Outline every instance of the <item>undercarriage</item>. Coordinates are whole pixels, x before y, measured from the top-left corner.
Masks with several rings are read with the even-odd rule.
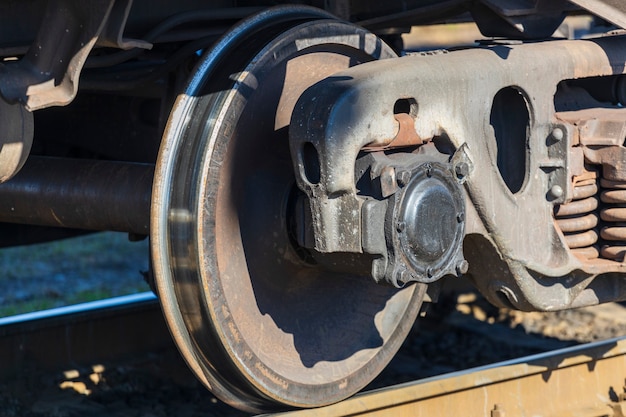
[[[67,0],[0,2],[0,246],[22,245],[91,231],[112,230],[128,233],[131,240],[150,238],[153,284],[175,342],[192,371],[219,398],[246,411],[270,411],[293,407],[313,407],[338,401],[361,389],[384,368],[401,344],[425,302],[435,302],[442,280],[467,277],[494,305],[528,311],[552,311],[626,300],[626,46],[626,6],[616,1],[420,1],[316,1],[298,5],[271,2]],[[468,46],[451,45],[448,49],[405,51],[401,35],[416,25],[474,22],[485,37]],[[580,38],[566,39],[554,34],[566,17],[588,15],[595,25]]]

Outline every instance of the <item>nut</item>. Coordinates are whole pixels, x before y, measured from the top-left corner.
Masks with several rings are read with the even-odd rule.
[[[403,187],[407,185],[411,178],[411,172],[406,170],[402,170],[404,171],[397,172],[396,177],[397,182],[399,186]]]
[[[469,175],[469,165],[465,162],[459,162],[459,163],[455,165],[454,170],[455,168],[455,173],[458,179],[462,179]]]

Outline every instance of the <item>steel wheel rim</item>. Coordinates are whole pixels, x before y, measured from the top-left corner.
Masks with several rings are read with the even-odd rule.
[[[367,326],[384,334],[378,344],[359,341],[358,350],[340,354],[335,350],[331,361],[324,361],[324,346],[309,347],[298,346],[297,337],[315,344],[319,329],[308,329],[300,336],[291,318],[306,315],[306,310],[285,296],[293,283],[283,280],[286,290],[255,271],[263,270],[263,256],[245,257],[252,252],[263,252],[266,245],[254,242],[260,231],[251,219],[250,206],[275,207],[258,215],[259,224],[271,223],[277,211],[283,210],[292,178],[284,178],[285,168],[277,158],[265,169],[279,169],[277,185],[263,185],[247,179],[251,176],[262,182],[263,175],[257,175],[259,165],[249,169],[244,156],[232,149],[250,144],[243,137],[240,126],[246,126],[248,133],[255,133],[256,122],[266,120],[268,116],[246,116],[255,108],[263,108],[275,89],[261,95],[266,81],[275,76],[282,64],[271,64],[270,55],[278,63],[298,61],[283,59],[294,55],[294,32],[323,35],[322,25],[331,26],[336,34],[365,36],[363,30],[335,21],[313,22],[329,16],[310,8],[280,8],[265,12],[245,22],[203,59],[184,96],[179,98],[170,118],[157,165],[153,197],[151,246],[157,287],[166,319],[177,345],[191,369],[219,398],[236,407],[250,411],[269,411],[291,406],[316,406],[337,401],[361,388],[386,365],[403,340],[419,310],[424,291],[424,286],[413,286],[399,291],[377,286],[363,277],[357,282],[354,277],[324,287],[310,267],[300,265],[302,271],[312,274],[312,280],[298,278],[295,286],[312,285],[318,291],[334,291],[338,302],[352,293],[368,296],[367,302],[376,305]],[[238,43],[252,38],[256,44],[265,44],[266,52],[238,57],[240,64],[228,61]],[[238,82],[214,82],[216,78],[236,72],[237,66],[248,71],[239,74]],[[235,202],[242,195],[263,199],[264,194],[279,196],[271,201]],[[339,367],[338,376],[315,383],[317,371],[327,374]],[[264,192],[236,192],[240,180]],[[289,259],[289,267],[277,268],[278,276],[298,265],[299,259]],[[268,336],[254,330],[256,325],[273,326]],[[286,243],[283,236],[269,242],[276,246]],[[244,217],[232,223],[233,209]],[[341,55],[347,45],[342,45],[331,53]],[[270,115],[285,113],[268,106]],[[376,314],[389,325],[374,323]],[[389,56],[392,52],[383,47],[378,53]],[[250,259],[257,260],[245,277]],[[305,305],[304,291],[296,294]],[[282,363],[298,361],[302,362],[291,367]],[[266,156],[262,145],[255,153]],[[303,60],[309,59],[310,55],[299,52]],[[364,311],[350,312],[354,318]],[[289,346],[289,334],[294,339],[293,346]],[[290,306],[293,310],[282,311],[284,305]],[[319,341],[332,343],[332,337]],[[280,219],[275,225],[282,232]],[[249,93],[247,101],[240,98]],[[239,260],[228,261],[233,256]]]

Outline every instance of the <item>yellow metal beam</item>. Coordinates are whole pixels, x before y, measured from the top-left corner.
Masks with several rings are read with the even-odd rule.
[[[433,378],[361,394],[337,404],[316,409],[302,410],[279,414],[284,417],[392,416],[430,417],[439,416],[468,417],[473,416],[504,417],[552,417],[575,416],[583,417],[620,416],[621,407],[626,413],[626,406],[622,403],[626,374],[626,337],[564,349],[547,354],[536,355],[517,360]]]

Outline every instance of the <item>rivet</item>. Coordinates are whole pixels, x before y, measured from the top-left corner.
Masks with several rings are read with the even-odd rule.
[[[562,140],[564,136],[564,132],[563,131],[560,127],[557,127],[552,130],[551,135],[554,140],[557,141],[557,142]]]
[[[555,198],[559,198],[563,196],[564,192],[561,186],[557,185],[555,185],[551,187],[550,192],[551,196]]]
[[[398,233],[402,233],[405,229],[406,225],[405,222],[398,222],[396,226],[396,229]]]
[[[464,220],[465,219],[464,214],[463,212],[459,213],[458,213],[456,217],[458,223],[462,223]]]
[[[427,270],[427,275],[430,279],[431,278],[434,276],[434,269],[431,267],[430,266]]]

